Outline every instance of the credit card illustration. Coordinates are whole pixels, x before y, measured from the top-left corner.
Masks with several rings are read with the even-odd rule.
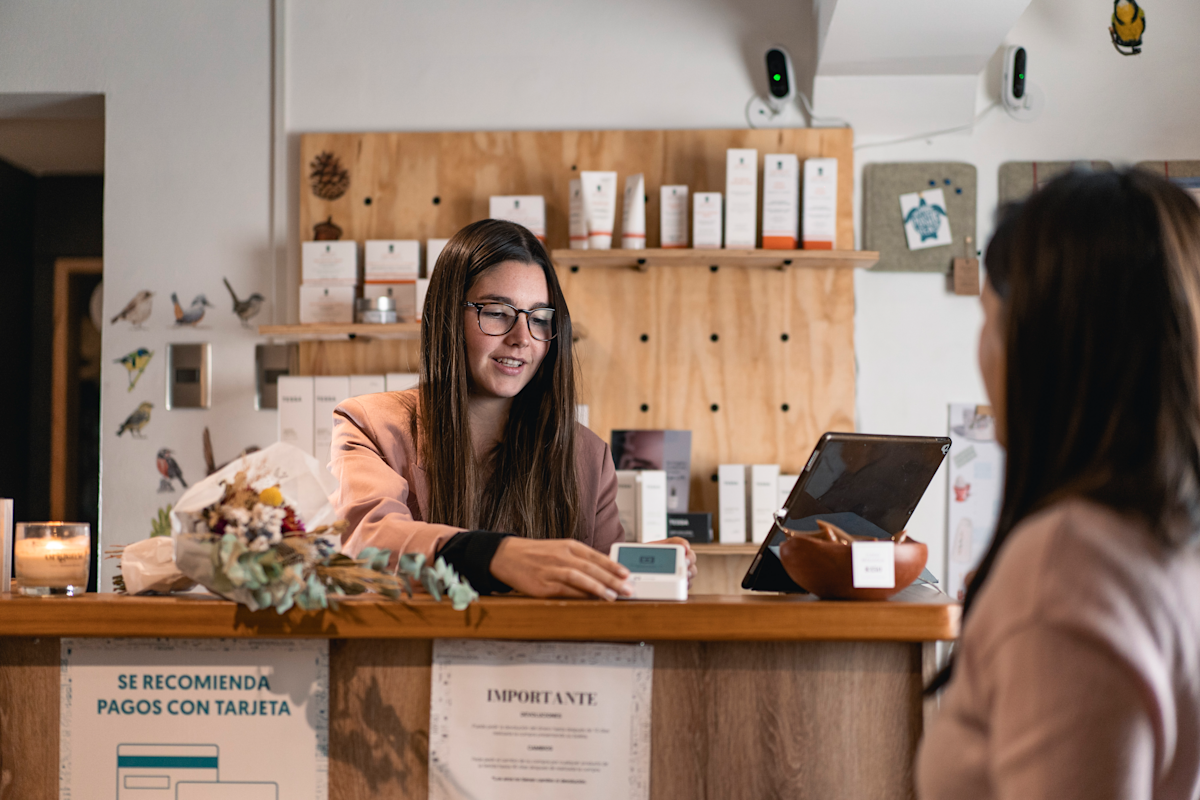
[[[174,744],[119,744],[117,750],[117,800],[176,800],[176,784],[185,781],[218,782],[219,747],[214,745]]]
[[[278,785],[273,782],[231,782],[209,783],[184,781],[177,784],[177,793],[174,800],[278,800]]]

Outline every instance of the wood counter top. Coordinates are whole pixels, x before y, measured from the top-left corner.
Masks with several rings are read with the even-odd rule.
[[[928,587],[910,587],[888,602],[819,601],[810,596],[763,595],[693,596],[687,602],[546,600],[518,597],[487,597],[460,613],[447,602],[436,603],[426,596],[398,603],[370,596],[343,601],[336,611],[305,612],[295,608],[280,617],[272,610],[251,612],[232,602],[203,596],[135,597],[111,594],[91,594],[81,597],[24,597],[0,594],[0,637],[326,638],[373,639],[491,638],[496,639],[621,641],[650,640],[709,641],[886,641],[911,642],[954,639],[957,635],[961,606]]]

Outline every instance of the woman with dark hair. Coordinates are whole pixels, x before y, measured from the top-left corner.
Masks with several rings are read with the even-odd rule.
[[[630,593],[627,569],[607,557],[612,544],[625,538],[616,507],[616,473],[608,445],[576,421],[576,379],[570,313],[545,247],[526,228],[510,222],[486,220],[465,227],[446,243],[432,276],[423,312],[419,389],[355,397],[335,410],[331,469],[340,482],[335,505],[350,525],[344,548],[351,554],[370,546],[443,557],[483,594],[514,589],[533,596],[595,596],[611,600]],[[690,570],[694,575],[694,555],[687,548]]]
[[[919,796],[928,800],[948,798],[1199,798],[1200,787],[1200,209],[1180,188],[1147,173],[1130,171],[1062,176],[1004,215],[989,246],[978,361],[1007,455],[1005,491],[995,537],[965,595],[963,632],[951,665],[933,682],[931,692],[946,686],[939,716],[925,737],[918,763]]]

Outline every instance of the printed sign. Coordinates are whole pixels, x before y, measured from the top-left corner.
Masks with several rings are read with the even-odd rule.
[[[60,800],[236,800],[327,799],[328,647],[327,641],[153,640],[62,639],[61,658]]]
[[[901,195],[900,203],[907,243],[910,250],[915,250],[944,245],[953,243],[943,190],[939,188],[930,190]]]
[[[642,800],[649,798],[650,720],[653,647],[644,645],[438,640],[434,642],[430,725],[429,800],[538,800],[607,800],[614,797]]]

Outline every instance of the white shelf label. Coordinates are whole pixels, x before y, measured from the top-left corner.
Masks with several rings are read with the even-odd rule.
[[[857,541],[852,543],[852,579],[854,588],[895,588],[895,578],[894,543],[890,541]]]

